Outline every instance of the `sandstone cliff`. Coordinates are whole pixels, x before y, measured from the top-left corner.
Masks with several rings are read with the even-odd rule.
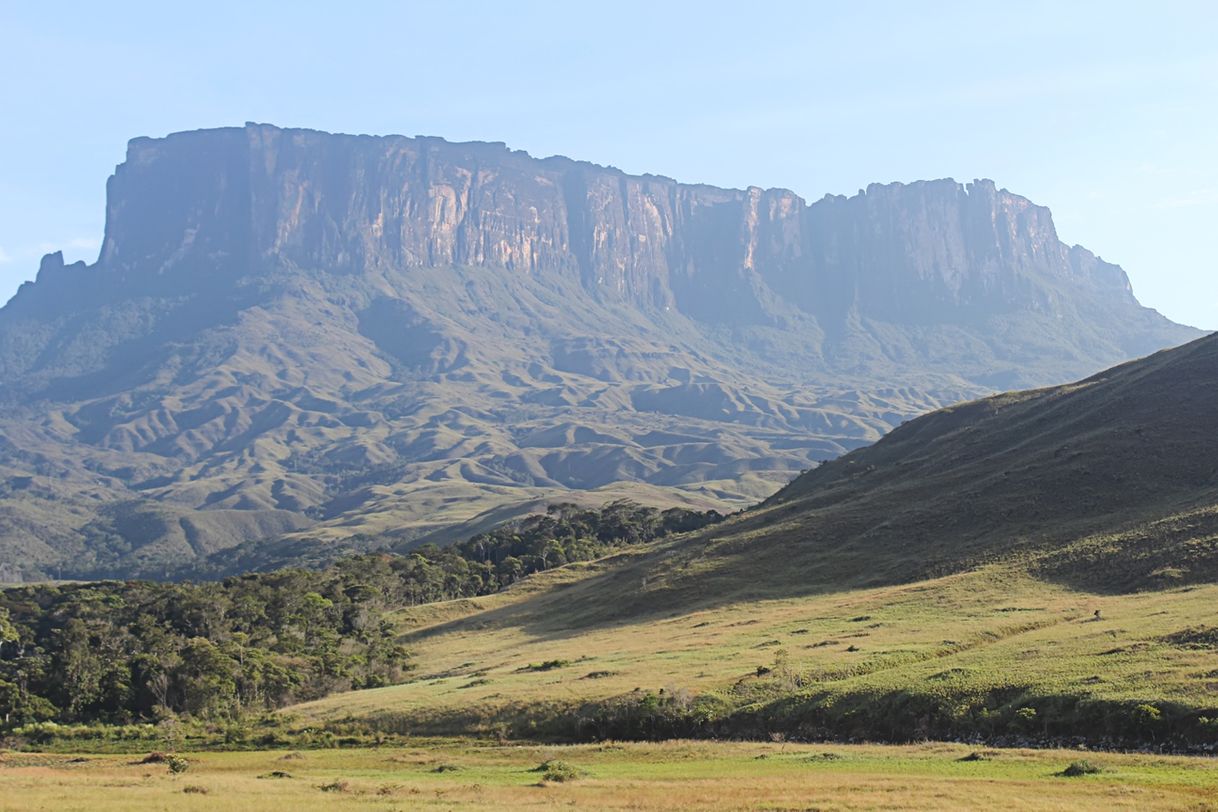
[[[133,141],[108,186],[107,234],[97,263],[69,265],[53,254],[0,313],[0,430],[0,564],[34,575],[65,566],[74,574],[142,572],[245,542],[284,535],[333,544],[363,534],[360,544],[428,538],[452,523],[488,521],[518,503],[588,492],[724,506],[762,497],[803,468],[865,443],[914,413],[996,388],[1064,381],[1197,335],[1138,305],[1122,269],[1058,240],[1049,211],[986,181],[874,185],[856,195],[806,203],[790,191],[693,186],[560,158],[537,159],[499,144],[456,144],[433,138],[348,136],[249,125]]]

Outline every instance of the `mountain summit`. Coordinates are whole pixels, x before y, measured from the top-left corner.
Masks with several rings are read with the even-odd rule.
[[[106,235],[97,263],[67,265],[54,253],[0,313],[0,578],[145,573],[247,542],[288,536],[322,543],[443,538],[444,528],[493,521],[540,499],[622,497],[713,506],[738,505],[763,497],[804,468],[874,440],[909,416],[999,388],[1059,383],[1200,335],[1138,305],[1123,270],[1058,239],[1049,211],[986,181],[889,184],[809,204],[786,190],[730,190],[641,176],[558,157],[539,160],[496,143],[450,143],[437,138],[347,136],[253,125],[134,140],[108,186]]]

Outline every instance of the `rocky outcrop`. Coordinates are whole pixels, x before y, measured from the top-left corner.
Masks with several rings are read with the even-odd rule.
[[[1138,305],[1122,270],[1058,239],[1048,210],[984,181],[875,185],[853,197],[827,197],[810,205],[788,190],[722,189],[642,176],[559,157],[538,160],[503,145],[424,138],[350,136],[251,125],[134,140],[109,183],[106,234],[97,263],[67,265],[55,254],[0,312],[0,564],[40,573],[71,560],[75,574],[128,574],[272,534],[415,538],[514,502],[642,483],[650,497],[735,506],[765,495],[803,468],[874,439],[911,414],[1000,387],[1057,383],[1197,335]]]
[[[851,198],[829,196],[811,205],[787,190],[731,190],[681,184],[659,176],[638,176],[563,158],[536,159],[496,143],[450,143],[437,138],[347,136],[250,124],[242,128],[183,133],[160,139],[136,138],[109,185],[107,229],[98,269],[143,287],[171,275],[190,283],[270,265],[353,273],[421,267],[478,266],[537,276],[570,275],[595,296],[653,308],[673,307],[700,320],[771,323],[774,295],[822,318],[852,310],[884,320],[951,321],[963,307],[989,312],[1053,306],[1036,284],[1049,278],[1137,307],[1124,272],[1058,240],[1049,211],[983,180],[963,186],[950,180],[873,186]]]

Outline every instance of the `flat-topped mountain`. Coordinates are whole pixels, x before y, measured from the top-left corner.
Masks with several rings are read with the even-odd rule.
[[[729,190],[640,176],[563,158],[535,159],[497,144],[455,144],[432,138],[349,136],[249,125],[136,140],[109,183],[105,240],[97,263],[66,265],[54,254],[0,313],[0,578],[149,573],[242,543],[291,535],[327,543],[403,543],[502,518],[541,499],[631,496],[646,501],[724,507],[760,500],[804,468],[874,440],[911,415],[1000,388],[1061,382],[1199,335],[1139,305],[1121,268],[1059,241],[1048,210],[984,181],[892,184],[808,204],[787,190]]]

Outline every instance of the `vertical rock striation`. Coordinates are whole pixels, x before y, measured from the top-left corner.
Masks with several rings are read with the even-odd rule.
[[[98,269],[143,286],[170,272],[192,280],[275,265],[348,273],[417,267],[486,266],[542,278],[570,276],[595,296],[648,308],[674,307],[701,321],[772,323],[770,292],[822,319],[851,312],[897,323],[951,321],[970,314],[1053,307],[1043,283],[1068,286],[1119,305],[1138,307],[1123,271],[1059,240],[1049,211],[984,180],[962,185],[949,180],[872,186],[854,197],[829,196],[810,205],[787,190],[730,190],[681,184],[659,176],[637,176],[559,157],[539,160],[496,143],[455,144],[436,138],[345,136],[248,124],[245,128],[182,133],[161,139],[135,139],[109,185],[107,229]]]
[[[37,574],[129,575],[268,538],[336,545],[358,538],[419,540],[550,498],[640,496],[652,501],[735,507],[765,496],[802,469],[870,441],[912,414],[995,389],[1062,382],[1198,335],[1137,304],[1123,270],[1058,239],[1049,211],[986,181],[874,185],[857,195],[806,202],[788,190],[689,185],[557,157],[539,160],[499,144],[331,134],[253,125],[134,140],[108,185],[106,234],[97,263],[67,265],[54,253],[0,313],[0,569]]]

